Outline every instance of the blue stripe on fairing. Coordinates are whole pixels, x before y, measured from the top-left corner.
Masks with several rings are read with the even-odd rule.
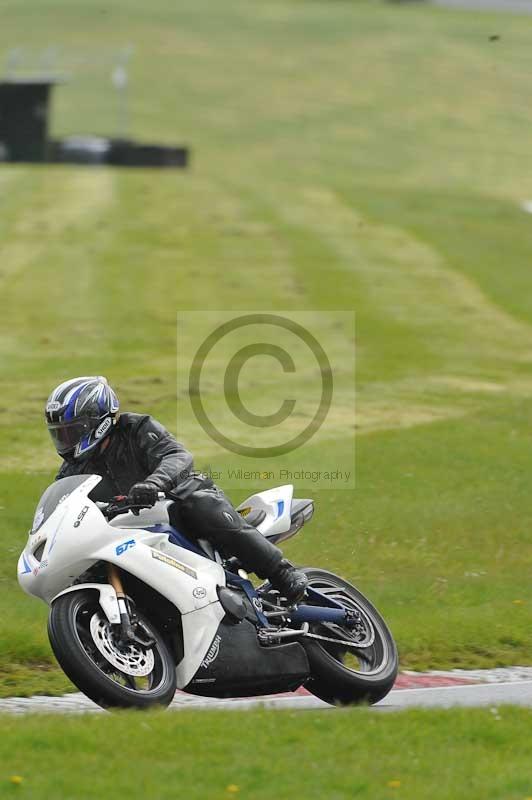
[[[278,518],[283,514],[284,508],[284,501],[280,500],[282,501],[277,501],[277,511],[278,509],[277,518]]]
[[[23,563],[25,568],[23,572],[19,574],[25,574],[33,572],[24,555],[25,554],[22,555]]]
[[[86,387],[87,383],[83,383],[74,393],[69,402],[66,410],[64,416],[65,421],[71,420],[74,416],[74,410],[76,401],[80,394],[82,390]]]
[[[168,534],[169,540],[172,543],[210,560],[214,560],[208,554],[184,535],[171,526],[164,524],[157,524],[144,529],[150,532],[163,533]]]

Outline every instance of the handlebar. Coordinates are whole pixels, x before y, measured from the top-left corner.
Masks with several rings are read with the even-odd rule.
[[[111,519],[119,515],[127,513],[131,511],[133,514],[137,515],[144,509],[153,507],[154,506],[142,504],[131,504],[127,503],[128,497],[127,495],[120,495],[112,498],[112,500],[108,502],[97,501],[96,505],[103,514],[109,519]],[[164,492],[158,492],[158,502],[167,498]]]

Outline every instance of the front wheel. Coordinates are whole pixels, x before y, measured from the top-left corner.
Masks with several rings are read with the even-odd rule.
[[[310,587],[357,613],[358,622],[354,629],[343,627],[330,623],[319,623],[312,625],[309,632],[321,638],[303,638],[302,643],[306,650],[311,670],[311,677],[305,688],[324,701],[336,705],[374,704],[386,696],[394,684],[398,669],[398,657],[396,645],[385,621],[366,597],[352,585],[334,574],[320,569],[304,568]],[[313,604],[320,605],[317,599]]]
[[[48,635],[54,653],[61,667],[73,683],[85,694],[102,707],[145,708],[158,705],[167,706],[173,699],[176,689],[176,672],[174,663],[166,644],[157,630],[147,619],[139,615],[139,623],[145,632],[155,643],[144,648],[134,642],[122,647],[117,640],[114,628],[108,621],[99,604],[97,592],[85,589],[60,596],[53,602],[48,621]]]

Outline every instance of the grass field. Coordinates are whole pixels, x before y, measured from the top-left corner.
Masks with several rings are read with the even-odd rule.
[[[119,794],[132,798],[156,797],[165,800],[180,795],[196,799],[251,798],[255,800],[304,796],[312,800],[346,800],[353,797],[371,800],[424,800],[428,797],[443,800],[467,797],[471,800],[522,800],[532,794],[530,770],[530,710],[502,708],[498,709],[429,712],[411,711],[393,715],[359,711],[302,713],[268,712],[213,712],[133,715],[129,714],[67,718],[39,716],[23,719],[0,717],[0,797],[43,798],[55,797],[98,798]],[[69,741],[68,760],[64,753],[64,742]]]
[[[519,17],[454,12],[413,4],[226,0],[222,3],[120,0],[106,7],[77,0],[3,0],[0,45],[63,43],[74,49],[134,43],[131,124],[137,137],[193,145],[193,168],[185,172],[86,170],[82,168],[5,166],[0,169],[0,349],[3,379],[0,406],[0,672],[3,695],[59,690],[69,685],[54,667],[45,632],[46,609],[19,593],[15,565],[39,496],[58,466],[42,421],[43,403],[52,386],[70,375],[102,373],[115,384],[125,409],[152,412],[204,459],[219,455],[198,425],[176,430],[176,314],[178,310],[355,310],[357,318],[357,479],[355,491],[314,491],[318,510],[311,527],[286,547],[291,559],[336,570],[357,583],[381,609],[397,637],[403,668],[529,664],[532,645],[532,600],[530,596],[532,505],[532,220],[519,206],[532,196],[532,54],[530,31]],[[98,106],[97,85],[58,89],[54,133],[113,130],[111,112]],[[340,460],[354,432],[351,423],[333,428],[326,451]],[[340,330],[337,353],[347,349]],[[177,418],[185,400],[177,395]]]

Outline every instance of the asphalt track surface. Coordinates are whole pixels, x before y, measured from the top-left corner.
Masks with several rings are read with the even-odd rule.
[[[524,667],[481,671],[460,671],[424,673],[404,673],[399,676],[396,686],[384,700],[372,707],[372,711],[399,711],[410,708],[495,707],[507,704],[532,707],[532,668]],[[215,709],[239,711],[257,708],[265,708],[299,710],[333,710],[335,709],[302,689],[297,692],[262,697],[220,700],[193,696],[178,692],[170,707],[170,711]],[[58,697],[39,696],[28,698],[11,698],[0,701],[0,713],[26,714],[31,713],[103,713],[102,709],[79,692]]]

